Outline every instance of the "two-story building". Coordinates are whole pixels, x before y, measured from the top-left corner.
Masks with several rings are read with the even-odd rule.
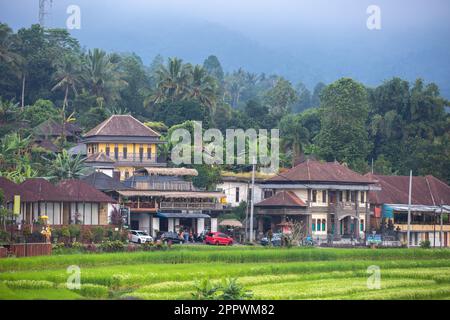
[[[227,204],[231,207],[238,207],[241,202],[245,202],[249,203],[251,199],[252,173],[250,172],[237,173],[229,172],[222,172],[221,182],[217,186],[217,190],[224,192],[226,196]],[[258,172],[255,176],[255,190],[254,199],[255,203],[262,201],[264,197],[263,193],[262,182],[266,179],[272,177],[271,175],[263,175]]]
[[[347,166],[334,162],[329,163],[311,160],[307,160],[287,171],[279,174],[263,182],[265,199],[256,204],[257,230],[260,235],[265,233],[269,230],[276,232],[284,229],[287,223],[300,222],[306,229],[306,234],[311,236],[316,240],[339,240],[343,238],[360,239],[365,237],[366,223],[369,219],[369,204],[367,195],[369,191],[377,189],[372,180],[351,170]]]
[[[83,137],[83,142],[86,146],[87,152],[86,165],[92,167],[96,170],[111,176],[116,174],[120,176],[120,180],[124,180],[133,175],[135,170],[145,167],[166,167],[166,160],[158,157],[157,148],[158,145],[164,143],[160,138],[160,134],[146,126],[131,115],[114,115],[112,116],[89,131]]]
[[[367,177],[374,181],[381,188],[381,192],[369,192],[369,198],[371,210],[373,213],[371,222],[374,229],[388,238],[399,238],[397,240],[407,243],[408,220],[408,208],[411,212],[410,227],[410,246],[419,246],[422,241],[428,240],[432,246],[438,247],[442,246],[446,247],[450,245],[450,223],[449,219],[450,207],[450,186],[438,179],[430,175],[426,176],[417,176],[412,178],[411,201],[411,205],[409,208],[409,176],[391,176],[368,174]]]
[[[120,202],[123,207],[130,208],[130,228],[136,230],[144,230],[156,237],[159,232],[188,230],[195,234],[199,234],[205,230],[217,231],[218,217],[223,212],[224,206],[221,200],[226,196],[221,192],[214,192],[199,190],[192,184],[192,177],[199,174],[195,169],[179,168],[165,168],[149,167],[136,170],[134,175],[123,182],[130,189],[126,190],[119,190]]]

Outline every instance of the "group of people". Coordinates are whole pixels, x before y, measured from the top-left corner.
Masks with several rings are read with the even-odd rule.
[[[180,229],[180,230],[178,233],[179,237],[184,240],[184,243],[186,243],[190,242],[195,243],[195,238],[193,233],[191,230],[187,229],[186,230]]]

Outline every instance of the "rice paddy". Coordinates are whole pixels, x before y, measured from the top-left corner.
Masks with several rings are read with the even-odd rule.
[[[398,249],[369,249],[281,248],[240,247],[222,248],[199,246],[186,247],[178,246],[169,251],[101,254],[79,254],[16,259],[12,258],[0,260],[0,299],[68,299],[155,299],[159,300],[192,299],[196,281],[207,278],[212,282],[218,282],[226,278],[235,278],[247,290],[252,291],[254,299],[450,299],[450,250]],[[70,290],[67,286],[68,273],[67,268],[73,265],[80,267],[81,288]],[[380,281],[373,288],[373,266],[380,271]]]

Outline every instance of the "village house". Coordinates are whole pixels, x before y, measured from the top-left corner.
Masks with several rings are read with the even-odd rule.
[[[366,223],[369,219],[369,204],[367,195],[369,191],[377,189],[372,180],[351,170],[347,166],[334,162],[329,163],[311,160],[307,160],[287,171],[279,174],[263,182],[264,200],[255,204],[257,223],[257,230],[259,235],[266,234],[269,230],[273,232],[282,231],[288,231],[289,224],[296,221],[304,226],[307,235],[312,236],[314,240],[324,241],[329,240],[337,241],[349,239],[365,239]]]
[[[450,212],[450,186],[433,176],[429,175],[424,177],[419,176],[412,179],[411,200],[410,246],[419,246],[422,241],[428,240],[432,246],[440,247],[441,246],[448,247],[450,244],[450,222],[448,216]],[[369,174],[366,176],[375,182],[382,190],[378,192],[369,192],[370,207],[373,214],[371,223],[373,228],[383,235],[386,238],[396,238],[403,243],[407,243],[408,217],[409,187],[410,176],[389,176]]]
[[[225,193],[226,199],[228,206],[233,207],[237,207],[243,202],[249,203],[251,199],[252,172],[239,173],[227,172],[222,172],[222,176],[221,178],[222,182],[217,185],[217,190]],[[255,185],[254,187],[255,191],[254,198],[255,204],[263,200],[263,193],[262,182],[266,179],[272,177],[269,175],[263,175],[258,172],[255,176]]]
[[[145,167],[166,167],[166,160],[158,157],[157,150],[157,145],[165,143],[160,138],[160,134],[146,126],[141,122],[130,115],[114,115],[109,118],[95,127],[84,135],[82,141],[86,146],[87,152],[86,165],[91,167],[112,177],[115,174],[119,176],[120,180],[124,180],[133,175],[135,170]]]
[[[108,205],[114,203],[114,200],[91,186],[79,180],[67,180],[61,181],[57,186],[44,179],[29,179],[20,184],[15,184],[6,179],[0,178],[0,189],[4,190],[8,210],[13,210],[14,196],[20,196],[20,214],[16,219],[16,223],[27,224],[32,224],[38,221],[40,216],[48,216],[48,224],[56,226],[72,224],[91,225],[108,225]]]
[[[160,232],[185,230],[187,229],[198,235],[205,230],[217,231],[217,218],[223,211],[224,206],[222,202],[225,196],[222,192],[214,192],[198,190],[189,179],[199,174],[195,169],[177,168],[165,168],[149,167],[136,170],[134,174],[123,182],[130,189],[118,191],[121,205],[130,209],[130,228],[136,230],[144,230],[155,236]]]

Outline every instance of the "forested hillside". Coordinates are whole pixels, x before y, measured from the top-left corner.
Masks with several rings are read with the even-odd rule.
[[[214,127],[223,131],[228,128],[280,128],[282,141],[282,165],[290,166],[305,155],[329,161],[337,160],[362,173],[368,172],[373,161],[375,172],[385,174],[408,174],[411,168],[416,175],[432,174],[450,183],[450,117],[444,107],[450,104],[440,94],[438,86],[419,79],[413,83],[395,77],[373,89],[346,77],[329,84],[318,83],[314,88],[307,88],[303,83],[292,83],[280,76],[272,74],[254,74],[242,69],[229,73],[224,72],[218,58],[214,56],[205,57],[204,65],[193,65],[179,57],[156,56],[150,65],[145,65],[138,55],[106,52],[101,49],[86,50],[63,29],[43,29],[37,25],[14,32],[6,24],[0,24],[0,174],[19,181],[27,177],[53,175],[67,165],[77,165],[63,152],[57,156],[33,145],[33,129],[45,120],[51,119],[64,124],[76,122],[84,130],[90,129],[112,114],[129,113],[164,134],[170,133],[174,126],[189,126],[188,120],[202,120],[204,129]],[[208,168],[201,168],[206,171],[204,185],[214,180],[215,170]],[[62,149],[71,147],[63,135],[54,143]],[[225,169],[244,170],[249,168],[234,167]],[[167,155],[169,150],[159,150]]]

